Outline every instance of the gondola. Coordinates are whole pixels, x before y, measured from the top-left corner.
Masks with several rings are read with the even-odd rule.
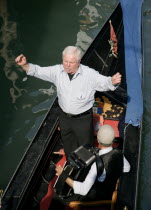
[[[140,127],[125,123],[122,121],[124,118],[127,106],[127,89],[125,67],[124,38],[124,34],[121,5],[119,4],[102,28],[84,55],[82,59],[81,63],[95,69],[105,76],[111,76],[118,72],[122,73],[122,82],[118,88],[113,92],[107,92],[103,93],[97,92],[95,96],[96,101],[103,98],[105,103],[109,103],[115,109],[107,109],[103,116],[107,122],[115,122],[117,127],[117,122],[124,126],[122,131],[116,139],[115,144],[119,145],[131,165],[131,170],[128,174],[121,176],[118,188],[118,192],[117,209],[124,209],[134,210],[136,205],[136,201],[138,178],[139,150],[140,152],[141,131]],[[46,115],[35,136],[30,144],[21,160],[4,193],[2,199],[2,210],[17,210],[38,209],[41,201],[47,193],[49,184],[55,174],[51,173],[52,161],[56,163],[61,160],[62,156],[61,154],[57,154],[53,153],[61,150],[62,146],[59,127],[58,104],[57,98],[56,98]],[[116,56],[113,51],[113,46],[109,41],[111,37],[110,35],[111,27],[109,20],[111,20],[112,25],[116,34],[118,49]]]

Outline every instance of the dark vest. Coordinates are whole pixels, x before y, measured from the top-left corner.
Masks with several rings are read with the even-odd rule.
[[[106,172],[106,177],[104,181],[102,182],[98,182],[100,181],[96,180],[93,186],[89,192],[86,197],[86,199],[98,200],[105,199],[110,199],[112,198],[112,194],[115,189],[116,183],[118,179],[121,175],[123,170],[123,154],[119,151],[117,149],[113,149],[108,153],[101,155],[102,159],[103,159],[104,165]]]

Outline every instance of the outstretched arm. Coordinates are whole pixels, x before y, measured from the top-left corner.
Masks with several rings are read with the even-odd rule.
[[[22,54],[18,56],[15,60],[18,65],[21,66],[24,71],[28,72],[29,68],[29,63],[28,65],[26,57]]]

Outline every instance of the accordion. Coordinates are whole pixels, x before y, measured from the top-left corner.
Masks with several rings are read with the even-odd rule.
[[[84,180],[88,172],[89,166],[91,166],[93,162],[97,160],[98,155],[99,149],[90,145],[86,144],[88,145],[83,145],[78,148],[74,151],[69,154],[68,159],[65,165],[62,173],[58,178],[54,186],[54,190],[63,200],[63,198],[71,196],[73,193],[73,192],[72,188],[67,185],[66,182],[65,182],[68,177],[72,178],[73,180],[82,181]],[[103,167],[103,168],[101,171],[105,168]],[[102,165],[103,166],[103,162]]]

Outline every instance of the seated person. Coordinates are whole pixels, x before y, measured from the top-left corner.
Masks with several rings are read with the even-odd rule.
[[[101,176],[97,178],[97,171],[96,162],[93,163],[84,181],[83,182],[75,181],[68,177],[66,180],[66,182],[69,186],[73,188],[74,192],[74,195],[68,199],[62,200],[62,204],[63,202],[66,206],[68,202],[76,200],[99,200],[110,199],[112,198],[112,194],[115,188],[117,180],[121,176],[122,172],[129,172],[130,170],[130,165],[126,159],[121,152],[116,149],[112,149],[112,142],[114,139],[114,134],[115,136],[114,129],[109,125],[104,125],[100,127],[97,135],[97,139],[99,144],[99,148],[100,148],[99,154],[103,160],[104,166],[104,170]],[[60,176],[63,170],[62,166],[57,166],[56,169],[56,176]],[[52,209],[54,208],[49,208]]]

